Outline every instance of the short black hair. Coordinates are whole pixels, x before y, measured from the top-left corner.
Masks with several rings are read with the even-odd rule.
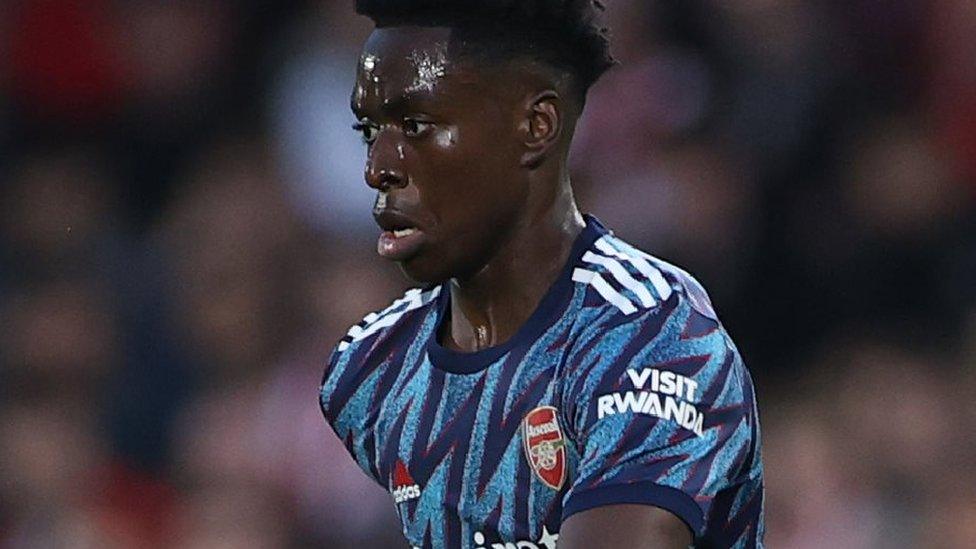
[[[490,61],[508,60],[521,57],[536,60],[572,75],[583,99],[589,89],[615,62],[610,51],[609,31],[604,22],[605,5],[598,0],[355,0],[357,13],[371,18],[378,28],[410,25],[447,27],[453,29],[451,44],[462,44],[462,54]]]

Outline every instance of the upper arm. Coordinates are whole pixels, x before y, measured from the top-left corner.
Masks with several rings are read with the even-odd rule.
[[[559,544],[559,549],[614,549],[620,547],[636,549],[686,549],[692,544],[693,538],[688,526],[674,514],[656,507],[637,505],[612,505],[592,509],[572,516],[561,526]]]

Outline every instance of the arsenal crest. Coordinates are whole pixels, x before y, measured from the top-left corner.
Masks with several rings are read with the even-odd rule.
[[[557,491],[561,489],[566,476],[566,461],[565,440],[558,423],[556,408],[549,406],[535,408],[525,416],[522,427],[525,453],[531,467],[544,484]]]

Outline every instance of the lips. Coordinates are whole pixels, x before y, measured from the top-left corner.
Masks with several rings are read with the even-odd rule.
[[[395,261],[405,261],[417,253],[427,237],[417,221],[400,211],[386,209],[374,211],[374,217],[383,232],[379,237],[377,244],[377,251],[380,256]]]

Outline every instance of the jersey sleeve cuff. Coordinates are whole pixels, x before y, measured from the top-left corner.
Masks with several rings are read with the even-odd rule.
[[[563,506],[562,521],[577,513],[595,508],[612,505],[627,504],[647,505],[661,508],[670,512],[685,522],[697,538],[701,533],[704,522],[704,513],[691,496],[677,489],[647,481],[634,483],[600,486],[579,492],[573,492]]]

